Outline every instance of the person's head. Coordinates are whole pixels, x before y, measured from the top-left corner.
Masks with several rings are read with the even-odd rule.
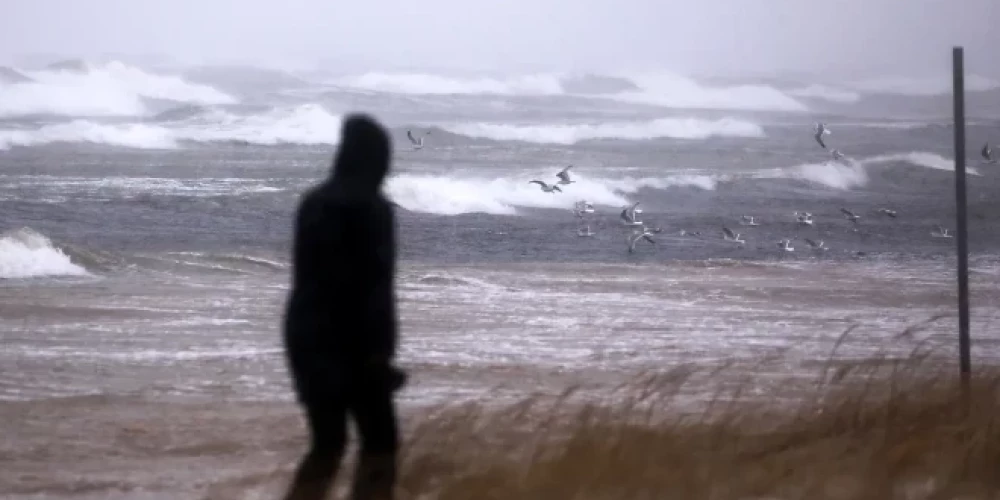
[[[346,182],[351,184],[353,190],[377,190],[389,173],[391,158],[391,140],[386,130],[372,118],[363,114],[354,114],[346,117],[343,123],[340,144],[334,160],[332,177],[335,182]]]

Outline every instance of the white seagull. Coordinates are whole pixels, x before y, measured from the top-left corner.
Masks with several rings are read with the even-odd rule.
[[[551,193],[555,191],[562,192],[560,188],[556,185],[549,185],[542,181],[537,180],[529,181],[529,184],[537,184],[541,186],[542,191],[547,193]]]
[[[932,237],[941,238],[953,238],[948,229],[947,229],[942,226],[938,225],[931,233]]]
[[[981,155],[987,163],[996,163],[997,159],[993,158],[992,150],[988,142],[983,146],[981,151]]]
[[[579,237],[591,237],[595,235],[597,233],[592,232],[589,224],[584,227],[579,229],[577,233]]]
[[[594,208],[592,204],[584,200],[580,200],[575,204],[574,211],[577,217],[583,217],[584,214],[594,213]]]
[[[825,149],[827,148],[823,140],[823,135],[832,133],[825,127],[824,123],[818,122],[815,126],[815,133],[814,137],[821,147]]]
[[[882,208],[878,209],[878,212],[883,214],[891,218],[896,218],[898,213],[894,210],[887,208]]]
[[[745,243],[745,240],[741,239],[741,233],[735,233],[727,227],[723,226],[722,231],[723,229],[723,236],[726,241],[732,241],[741,244],[741,245]]]
[[[741,225],[748,226],[760,226],[756,219],[756,217],[752,216],[743,215],[741,218]]]
[[[655,245],[655,241],[651,237],[653,233],[649,229],[644,228],[640,231],[634,231],[632,235],[629,238],[629,253],[634,252],[636,244],[640,239],[644,239],[650,243]]]
[[[798,223],[804,225],[812,226],[814,222],[812,214],[807,212],[795,212],[794,214],[796,218]]]
[[[569,165],[556,174],[556,175],[560,180],[556,183],[566,185],[575,182],[571,180],[569,174],[569,170],[574,166]]]
[[[424,141],[423,137],[418,138],[414,136],[410,130],[407,130],[407,136],[411,143],[414,145],[414,149],[422,149]],[[429,135],[431,131],[427,131],[424,135]]]
[[[639,206],[639,202],[635,202],[631,207],[626,207],[621,211],[620,217],[625,225],[630,226],[641,226],[644,224],[640,221],[636,220],[636,215],[642,211],[637,208]]]
[[[845,208],[840,208],[841,212],[844,214],[846,219],[851,221],[852,222],[857,223],[860,218],[860,216]]]
[[[786,252],[793,252],[794,248],[791,244],[791,240],[787,239],[783,239],[777,242],[777,246]]]
[[[820,240],[821,241],[815,241],[805,237],[804,241],[814,250],[824,251],[827,250],[824,241]]]

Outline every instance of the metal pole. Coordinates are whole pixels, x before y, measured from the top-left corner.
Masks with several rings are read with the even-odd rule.
[[[953,81],[955,148],[956,227],[958,286],[959,332],[960,372],[963,388],[967,389],[971,371],[969,297],[968,282],[967,202],[966,197],[966,157],[964,83],[964,56],[962,47],[953,47]]]

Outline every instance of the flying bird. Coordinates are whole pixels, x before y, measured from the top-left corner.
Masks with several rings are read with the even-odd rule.
[[[804,240],[812,249],[817,250],[823,251],[827,250],[824,241],[820,240],[821,241],[815,241],[806,237]]]
[[[844,214],[846,219],[851,221],[852,222],[857,223],[857,222],[860,218],[860,216],[845,208],[841,208],[840,211]]]
[[[655,245],[655,241],[651,237],[653,233],[649,229],[644,228],[640,231],[636,231],[630,236],[629,241],[629,253],[633,253],[636,245],[640,239],[644,239],[650,243]]]
[[[536,184],[540,185],[542,191],[547,193],[551,193],[555,191],[562,192],[560,188],[556,185],[549,185],[542,181],[538,180],[529,181],[529,184]]]
[[[732,241],[740,244],[744,244],[745,240],[741,239],[741,233],[735,233],[727,227],[723,226],[722,231],[723,229],[723,236],[726,241]]]
[[[575,182],[570,179],[569,170],[574,166],[569,165],[557,173],[556,175],[560,180],[556,183],[566,185]]]
[[[832,133],[825,127],[824,123],[818,122],[815,127],[815,133],[814,137],[821,147],[825,149],[827,148],[823,140],[823,135]]]
[[[741,218],[741,225],[748,226],[760,226],[756,219],[756,217],[752,216],[743,215]]]
[[[635,202],[631,207],[626,207],[621,211],[620,217],[623,221],[625,225],[634,226],[641,226],[643,222],[636,220],[636,214],[641,213],[641,210],[638,210],[639,202]]]
[[[584,200],[575,203],[574,213],[575,213],[577,217],[583,217],[584,214],[594,213],[594,208],[592,204]]]
[[[896,218],[898,213],[894,210],[887,208],[881,208],[877,211],[891,218]]]
[[[788,239],[783,239],[777,242],[777,246],[786,252],[793,252],[795,248],[791,245],[791,241]]]
[[[422,149],[424,141],[423,137],[418,138],[413,135],[411,130],[407,130],[407,136],[410,142],[414,145],[414,149]],[[431,131],[427,131],[424,135],[429,135]]]
[[[948,229],[942,226],[938,225],[931,233],[932,237],[941,238],[953,238]]]
[[[995,163],[997,160],[993,158],[992,150],[988,142],[982,147],[981,154],[985,161],[991,163]]]
[[[584,227],[579,229],[577,233],[579,237],[591,237],[595,235],[597,233],[592,232],[589,224]]]

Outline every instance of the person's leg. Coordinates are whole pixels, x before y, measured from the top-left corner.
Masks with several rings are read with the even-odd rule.
[[[356,425],[360,441],[359,456],[351,493],[352,500],[392,500],[396,480],[397,452],[399,444],[398,427],[392,392],[381,387],[370,392],[360,394],[352,400],[351,413]]]
[[[325,497],[338,473],[346,444],[346,424],[347,405],[345,401],[333,398],[316,401],[303,398],[303,402],[311,437],[310,449],[299,465],[290,488],[285,496],[285,500],[321,500]]]

